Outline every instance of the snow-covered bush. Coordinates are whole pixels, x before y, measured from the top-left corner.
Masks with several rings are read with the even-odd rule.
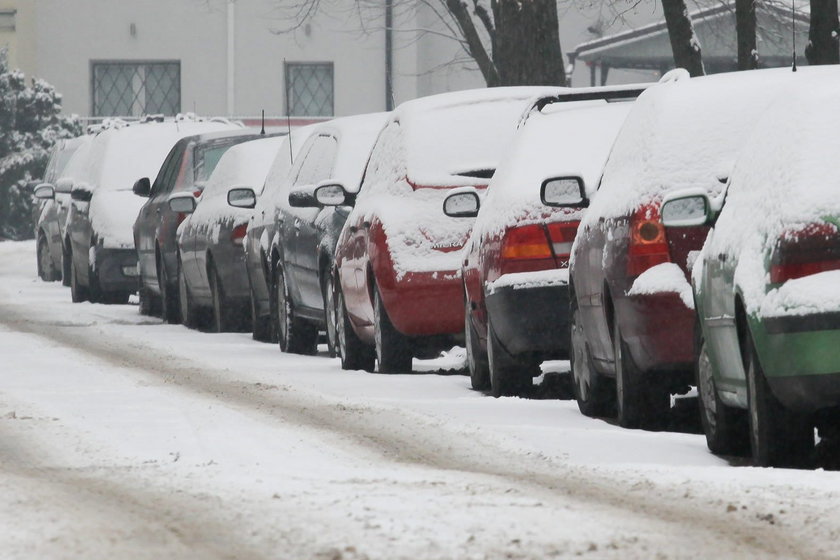
[[[27,183],[42,176],[48,160],[50,149],[58,139],[76,137],[83,131],[76,117],[61,116],[61,96],[48,82],[34,78],[28,86],[23,73],[9,68],[6,49],[0,49],[0,238],[25,239],[33,236],[31,192],[26,187]]]

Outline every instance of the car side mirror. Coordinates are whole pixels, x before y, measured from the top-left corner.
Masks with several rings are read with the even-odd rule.
[[[316,188],[311,186],[298,186],[290,189],[288,197],[288,202],[291,207],[302,208],[317,208],[323,206],[315,199],[315,192]]]
[[[227,201],[230,206],[238,208],[251,209],[256,206],[257,199],[255,191],[251,188],[247,187],[236,187],[230,189],[227,194]]]
[[[197,202],[194,196],[191,192],[186,192],[184,193],[175,193],[169,197],[168,202],[169,209],[173,212],[183,214],[190,214],[194,212],[197,204]]]
[[[324,184],[315,188],[314,193],[315,201],[322,206],[352,206],[355,202],[355,195],[346,191],[342,185],[338,184]]]
[[[480,207],[480,199],[476,190],[470,186],[462,189],[453,189],[456,191],[451,193],[444,199],[443,206],[443,213],[447,216],[457,218],[477,217]]]
[[[71,191],[71,200],[79,202],[89,202],[92,197],[93,191],[86,187],[81,185],[75,185]]]
[[[579,177],[558,177],[545,180],[542,184],[540,194],[542,203],[549,207],[572,208],[585,208],[589,206],[589,201],[587,197],[583,180]]]
[[[55,192],[58,194],[67,194],[71,193],[74,183],[72,179],[64,177],[57,180],[55,186]]]
[[[55,199],[55,187],[48,183],[42,183],[35,187],[33,193],[33,195],[36,199],[45,200]]]
[[[708,225],[713,221],[713,215],[712,206],[707,194],[696,189],[689,189],[671,193],[664,198],[660,210],[662,222],[666,227],[692,227]]]
[[[134,184],[132,190],[135,195],[142,197],[149,198],[151,190],[151,185],[150,181],[148,177],[144,177],[137,180]]]

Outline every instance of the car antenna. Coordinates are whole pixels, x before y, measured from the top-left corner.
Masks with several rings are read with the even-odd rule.
[[[288,70],[286,70],[284,78],[284,85],[286,96],[286,110],[288,138],[290,162],[290,164],[293,164],[293,153],[291,129],[291,124],[289,107],[290,107],[288,78],[289,74]],[[284,68],[287,68],[286,58],[283,59],[284,64]]]
[[[265,111],[263,108],[261,111],[261,129],[260,133],[261,135],[265,135]]]
[[[793,53],[792,68],[792,72],[797,72],[796,55],[796,47],[795,45],[796,35],[795,6],[795,0],[791,0],[791,11],[792,33],[792,47]]]

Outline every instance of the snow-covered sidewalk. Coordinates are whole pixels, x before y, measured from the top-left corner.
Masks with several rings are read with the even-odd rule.
[[[0,243],[0,558],[266,558],[301,559],[542,558],[579,556],[622,558],[683,557],[837,557],[833,540],[840,526],[834,511],[840,489],[840,474],[733,467],[708,453],[702,435],[624,430],[580,415],[574,401],[494,399],[469,390],[468,377],[448,374],[460,356],[415,364],[428,373],[396,376],[341,371],[337,359],[286,355],[243,334],[208,335],[140,316],[135,306],[71,304],[68,289],[37,281],[32,243]]]

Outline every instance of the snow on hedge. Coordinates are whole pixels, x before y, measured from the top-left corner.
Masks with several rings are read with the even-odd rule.
[[[748,312],[769,316],[834,311],[840,311],[840,292],[837,281],[840,276],[837,272],[828,272],[790,281],[777,288],[770,288],[765,262],[777,240],[784,234],[798,231],[811,224],[837,223],[840,216],[840,175],[837,171],[837,155],[840,151],[840,114],[837,110],[837,101],[840,97],[840,69],[829,66],[797,73],[756,127],[740,156],[733,172],[725,203],[713,232],[704,249],[704,255],[727,254],[738,261],[734,280],[742,292]]]

